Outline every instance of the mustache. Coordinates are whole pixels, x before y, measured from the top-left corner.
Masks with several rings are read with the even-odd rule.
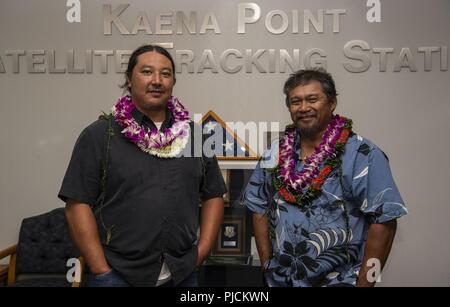
[[[306,113],[298,113],[296,114],[296,118],[297,120],[307,117],[316,117],[317,113],[315,112],[308,112]]]
[[[165,91],[165,88],[162,86],[153,86],[151,87],[150,87],[146,90],[149,91]]]

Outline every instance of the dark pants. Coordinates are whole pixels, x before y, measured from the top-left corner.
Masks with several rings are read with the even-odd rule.
[[[86,282],[85,286],[88,287],[131,287],[131,285],[127,283],[124,279],[113,270],[106,273],[98,275],[89,275]],[[177,285],[174,285],[173,280],[170,281],[160,286],[161,287],[198,287],[198,280],[197,271],[192,272],[187,278]]]

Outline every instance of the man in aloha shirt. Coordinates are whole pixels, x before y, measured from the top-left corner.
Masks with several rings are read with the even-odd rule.
[[[374,143],[351,132],[341,156],[341,167],[336,167],[324,178],[321,190],[316,197],[298,204],[287,202],[274,185],[274,168],[278,163],[280,144],[282,140],[274,142],[269,150],[265,152],[252,175],[244,193],[244,203],[253,213],[253,222],[256,241],[266,281],[269,286],[374,286],[374,264],[383,267],[389,254],[396,231],[396,219],[406,214],[407,210],[404,205],[391,173],[387,157]],[[322,69],[297,71],[285,83],[286,102],[294,124],[293,156],[296,172],[301,172],[305,162],[314,159],[315,147],[322,143],[322,138],[333,117],[333,113],[337,103],[335,86],[331,75]],[[323,169],[325,163],[321,162],[318,168]]]

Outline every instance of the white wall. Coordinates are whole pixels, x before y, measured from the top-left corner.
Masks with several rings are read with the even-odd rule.
[[[97,118],[101,110],[109,110],[121,92],[116,85],[123,81],[122,75],[114,72],[114,61],[110,58],[108,73],[102,75],[97,57],[92,74],[68,74],[28,73],[26,57],[20,57],[20,73],[13,73],[11,57],[5,54],[6,50],[56,50],[58,66],[65,66],[65,50],[74,49],[80,54],[87,49],[131,49],[148,42],[173,42],[175,49],[191,49],[199,58],[204,49],[211,49],[218,56],[226,49],[291,49],[298,48],[301,52],[314,47],[325,49],[328,56],[328,70],[334,75],[340,95],[338,112],[353,118],[355,131],[377,143],[389,156],[395,178],[410,213],[400,220],[394,247],[383,277],[383,286],[450,286],[449,208],[446,193],[450,171],[448,138],[450,106],[447,93],[450,79],[449,70],[441,71],[438,53],[433,55],[433,70],[424,72],[423,54],[416,53],[419,46],[450,46],[450,2],[446,0],[406,0],[382,1],[382,23],[371,24],[366,21],[366,1],[345,0],[327,1],[303,0],[255,1],[262,9],[263,17],[257,24],[247,25],[246,34],[237,35],[237,9],[239,1],[212,1],[206,0],[184,1],[129,1],[130,5],[121,18],[131,31],[137,11],[147,11],[155,31],[154,17],[163,12],[196,10],[200,22],[207,11],[215,12],[222,34],[144,35],[121,35],[114,26],[112,36],[104,36],[102,4],[111,4],[113,8],[126,1],[81,1],[81,23],[67,24],[65,1],[37,0],[1,0],[0,5],[0,58],[6,71],[0,74],[0,141],[1,145],[0,174],[0,248],[16,242],[21,219],[64,205],[56,197],[75,141],[80,131]],[[283,127],[289,120],[281,90],[288,73],[258,73],[254,67],[253,73],[228,74],[220,70],[216,75],[208,70],[201,74],[179,73],[175,91],[192,113],[213,110],[226,121],[279,121]],[[303,34],[301,23],[300,34],[286,33],[279,35],[270,34],[264,27],[264,16],[274,9],[290,10],[347,9],[346,16],[341,16],[340,33],[332,33],[330,16],[325,18],[325,34]],[[342,68],[344,43],[355,39],[366,40],[372,47],[393,47],[396,53],[389,56],[387,72],[379,72],[379,55],[372,54],[372,65],[368,71],[356,75]],[[417,65],[417,73],[405,69],[393,73],[394,61],[402,47],[411,48]],[[76,65],[83,65],[78,57]]]

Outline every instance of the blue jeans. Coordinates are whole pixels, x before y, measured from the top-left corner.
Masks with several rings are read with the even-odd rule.
[[[86,283],[86,287],[128,287],[132,286],[129,284],[120,276],[119,276],[113,269],[105,273],[98,275],[89,275]]]
[[[85,286],[88,287],[130,287],[132,286],[128,283],[119,275],[113,270],[111,270],[103,274],[97,275],[90,275],[87,280]],[[198,287],[198,276],[197,271],[192,272],[187,278],[177,285],[173,285],[173,279],[159,287]]]

